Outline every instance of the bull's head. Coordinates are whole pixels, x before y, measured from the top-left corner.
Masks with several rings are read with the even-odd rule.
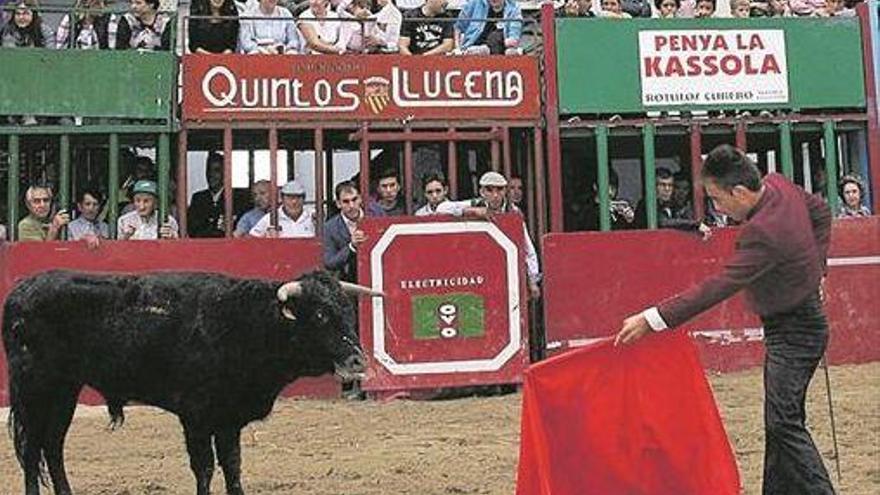
[[[336,374],[345,379],[358,378],[365,370],[365,360],[357,332],[355,308],[347,294],[382,296],[382,292],[377,292],[363,286],[338,281],[327,273],[315,272],[306,275],[295,281],[283,284],[277,289],[277,296],[281,305],[280,310],[283,316],[298,327],[299,341],[306,344],[311,350],[331,357]]]

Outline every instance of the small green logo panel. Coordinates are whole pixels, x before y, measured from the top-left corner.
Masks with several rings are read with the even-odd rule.
[[[480,337],[484,335],[484,302],[482,297],[471,293],[449,293],[451,294],[414,296],[412,300],[412,309],[415,339],[431,339],[465,337]]]

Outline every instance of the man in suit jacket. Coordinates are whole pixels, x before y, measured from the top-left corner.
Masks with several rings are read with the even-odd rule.
[[[750,307],[761,317],[764,327],[765,358],[764,375],[765,454],[763,494],[834,494],[833,488],[820,456],[805,425],[804,399],[808,385],[827,345],[828,328],[819,287],[824,276],[831,231],[831,211],[822,199],[808,193],[778,174],[770,174],[762,180],[753,162],[741,151],[726,144],[712,150],[703,165],[702,176],[707,195],[720,212],[745,223],[737,239],[735,252],[721,273],[624,321],[615,343],[630,343],[653,331],[664,331],[678,326],[743,289]]]
[[[200,238],[216,238],[225,237],[224,178],[224,157],[218,153],[212,151],[208,156],[206,163],[206,179],[208,183],[208,189],[197,192],[193,195],[187,214],[189,236]],[[240,210],[244,202],[233,193],[233,225],[242,212]]]
[[[342,182],[336,186],[335,191],[336,204],[340,212],[325,223],[323,235],[324,263],[327,269],[336,272],[340,280],[351,282],[356,282],[357,276],[357,249],[367,238],[363,231],[359,229],[358,224],[364,217],[364,212],[362,208],[362,198],[356,184],[352,182]]]

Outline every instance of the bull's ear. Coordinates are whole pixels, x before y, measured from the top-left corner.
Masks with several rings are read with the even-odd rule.
[[[288,319],[294,321],[297,319],[296,317],[290,308],[286,305],[282,305],[281,311],[283,316]]]

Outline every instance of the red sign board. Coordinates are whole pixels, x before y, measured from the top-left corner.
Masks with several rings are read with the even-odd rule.
[[[377,219],[366,222],[364,228],[369,240],[359,251],[359,282],[383,291],[386,297],[361,302],[361,340],[369,359],[368,374],[362,385],[365,390],[396,390],[480,384],[519,382],[528,357],[522,249],[522,217],[510,215],[493,222],[464,222],[451,219],[393,219]]]
[[[312,120],[483,119],[534,120],[540,118],[539,77],[537,59],[529,56],[498,56],[494,57],[444,56],[415,57],[411,56],[259,55],[192,55],[183,56],[184,85],[183,118],[190,121],[267,120],[304,121]]]

